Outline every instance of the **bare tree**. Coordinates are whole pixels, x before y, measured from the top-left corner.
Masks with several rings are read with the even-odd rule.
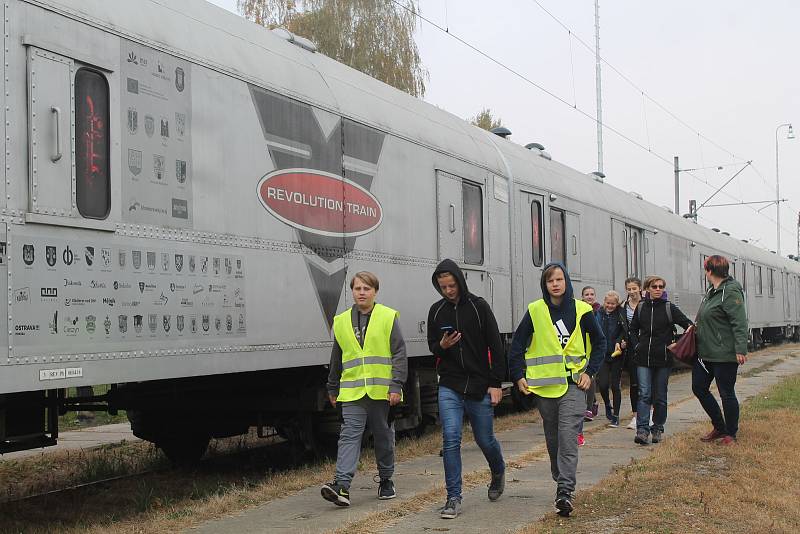
[[[488,131],[495,128],[503,126],[501,119],[500,117],[494,118],[490,108],[483,108],[478,114],[468,119],[470,123]]]
[[[414,37],[417,22],[418,0],[237,0],[239,12],[246,18],[269,28],[282,27],[314,41],[322,53],[414,96],[423,97],[428,73],[422,64]]]

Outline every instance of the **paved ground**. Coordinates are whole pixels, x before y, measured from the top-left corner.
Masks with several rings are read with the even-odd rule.
[[[480,483],[464,490],[464,509],[461,516],[453,520],[439,519],[437,510],[443,503],[445,494],[442,488],[443,470],[441,458],[431,455],[400,463],[396,467],[395,482],[400,496],[393,501],[377,501],[376,486],[372,481],[373,466],[358,474],[351,489],[352,505],[348,508],[339,508],[322,500],[317,487],[311,487],[290,496],[275,500],[233,516],[209,522],[189,530],[193,534],[227,533],[294,532],[314,533],[346,528],[350,524],[382,511],[392,511],[391,519],[381,525],[384,532],[437,532],[450,531],[462,533],[511,532],[553,511],[552,504],[555,486],[550,477],[541,427],[537,422],[498,434],[508,464],[506,492],[499,501],[492,503],[486,499],[487,466],[477,446],[473,442],[462,449],[464,475],[481,479]],[[670,385],[670,404],[665,444],[645,447],[633,444],[633,431],[622,428],[612,429],[605,427],[605,418],[586,424],[587,446],[582,447],[578,475],[579,489],[590,487],[604,478],[616,466],[647,455],[657,447],[669,446],[669,435],[682,431],[696,422],[706,420],[706,416],[691,393],[690,375],[684,374],[672,378]],[[765,366],[753,377],[740,376],[737,386],[739,400],[746,400],[786,377],[800,372],[800,351],[795,344],[756,353],[742,372]],[[409,505],[414,505],[414,512],[409,512]],[[576,511],[580,514],[580,502]]]
[[[58,443],[56,446],[10,453],[0,456],[0,462],[7,460],[12,460],[47,454],[54,452],[66,450],[87,449],[110,443],[116,443],[122,441],[139,441],[132,433],[128,422],[101,426],[74,431],[59,433]]]

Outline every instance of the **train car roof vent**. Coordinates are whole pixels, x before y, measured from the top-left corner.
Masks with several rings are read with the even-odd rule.
[[[643,200],[643,196],[639,193],[634,191],[630,191],[629,194],[637,198],[638,199]]]
[[[672,209],[672,208],[669,207],[665,205],[662,205],[661,208],[670,213],[674,213]]]
[[[711,228],[711,230],[717,233],[721,232],[720,231],[720,229],[718,228]]]
[[[318,49],[314,42],[304,37],[299,36],[282,27],[272,29],[272,32],[279,37],[303,49],[315,53]]]
[[[505,139],[512,135],[512,133],[508,128],[501,126],[491,129],[490,132],[501,137]]]
[[[598,182],[603,183],[606,176],[603,172],[599,171],[593,171],[588,175],[592,176],[594,180]]]
[[[730,236],[730,233],[726,231],[725,231],[721,232],[721,233],[726,236]]]
[[[537,151],[539,156],[547,160],[552,160],[551,155],[545,151],[545,147],[539,143],[529,143],[525,145],[526,149],[533,151]]]
[[[741,241],[745,243],[749,243],[750,242],[746,239],[741,239]]]

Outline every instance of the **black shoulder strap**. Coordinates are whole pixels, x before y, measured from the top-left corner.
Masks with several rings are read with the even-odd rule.
[[[672,316],[672,312],[671,307],[672,309],[672,303],[668,301],[666,303],[666,314],[669,322],[671,326],[674,325],[673,317]]]

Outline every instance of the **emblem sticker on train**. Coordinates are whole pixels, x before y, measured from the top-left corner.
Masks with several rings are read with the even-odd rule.
[[[376,229],[382,221],[382,210],[379,201],[368,190],[353,182],[331,173],[308,169],[283,169],[268,174],[259,181],[257,189],[261,205],[282,222],[301,230],[319,235],[335,237],[354,237],[366,234]]]

